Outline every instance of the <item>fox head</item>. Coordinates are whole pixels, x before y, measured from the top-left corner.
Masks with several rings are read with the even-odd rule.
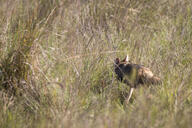
[[[129,59],[128,55],[122,60],[121,60],[118,58],[115,59],[114,66],[114,70],[116,74],[118,79],[122,81],[123,80],[124,72],[123,74],[123,69],[126,65],[127,64],[130,62]]]

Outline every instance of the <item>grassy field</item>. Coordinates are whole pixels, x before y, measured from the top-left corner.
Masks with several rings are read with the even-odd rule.
[[[192,125],[192,21],[192,0],[0,0],[0,128],[110,128],[190,128]],[[117,57],[124,58],[126,54],[129,54],[131,61],[149,67],[158,76],[162,78],[162,85],[149,87],[145,86],[137,88],[133,95],[132,101],[128,104],[121,104],[122,94],[127,92],[130,89],[126,85],[117,81],[113,68],[114,59]]]

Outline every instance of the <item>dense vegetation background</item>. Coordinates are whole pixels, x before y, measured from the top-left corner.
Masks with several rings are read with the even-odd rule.
[[[186,128],[192,126],[192,20],[192,0],[0,0],[0,128],[31,128],[76,127],[81,128],[104,127],[115,128],[119,127],[142,128],[160,127],[165,128]],[[132,61],[150,67],[152,71],[163,79],[163,84],[159,86],[149,87],[141,87],[135,90],[131,104],[121,104],[122,93],[130,89],[116,80],[113,70],[113,62],[116,57],[122,58],[128,53]]]

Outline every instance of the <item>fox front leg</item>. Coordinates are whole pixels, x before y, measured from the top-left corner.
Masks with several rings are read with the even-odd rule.
[[[135,89],[131,87],[130,92],[129,90],[129,95],[126,101],[126,104],[128,104],[130,100],[134,90]]]

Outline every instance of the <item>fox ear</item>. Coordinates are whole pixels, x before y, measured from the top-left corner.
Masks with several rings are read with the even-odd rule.
[[[127,54],[125,61],[128,62],[129,60],[129,56]]]
[[[129,56],[128,55],[121,61],[124,62],[128,62],[129,60]]]
[[[115,64],[119,64],[120,63],[120,59],[118,58],[115,59]]]

